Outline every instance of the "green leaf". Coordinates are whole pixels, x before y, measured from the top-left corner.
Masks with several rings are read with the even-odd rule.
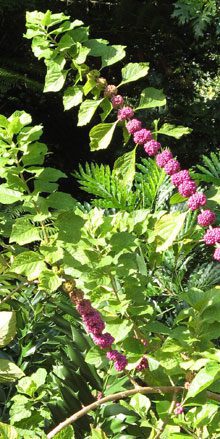
[[[73,107],[77,106],[82,102],[83,96],[82,87],[78,86],[73,86],[75,87],[69,87],[65,90],[64,94],[63,99],[64,110],[68,110],[72,108]]]
[[[85,359],[85,361],[89,364],[95,365],[96,367],[100,367],[102,364],[103,360],[105,360],[105,356],[104,352],[99,349],[98,347],[94,346],[87,352]]]
[[[91,430],[91,434],[92,433],[90,437],[92,439],[107,439],[107,437],[104,431],[99,428],[93,428],[92,426]]]
[[[45,156],[47,152],[47,147],[44,143],[36,142],[28,145],[24,154],[22,157],[22,161],[24,165],[24,166],[33,165],[39,165],[43,164]]]
[[[123,59],[126,55],[126,53],[124,49],[126,48],[126,46],[118,45],[112,45],[110,46],[106,46],[105,50],[102,56],[102,64],[101,68],[112,65],[118,62]]]
[[[111,141],[117,124],[117,122],[113,122],[115,123],[102,123],[95,126],[91,129],[89,134],[90,136],[90,147],[91,151],[95,151],[107,148]]]
[[[14,272],[19,274],[23,274],[27,276],[28,280],[33,280],[39,277],[40,273],[46,268],[42,255],[36,252],[32,251],[25,251],[16,256],[12,264],[11,269]]]
[[[61,192],[56,192],[49,195],[46,200],[47,200],[47,205],[52,208],[54,209],[61,210],[72,210],[76,205],[76,200],[69,194]]]
[[[7,345],[12,341],[15,336],[16,332],[16,316],[14,312],[8,311],[1,311],[0,314],[0,347],[3,347]]]
[[[55,439],[74,439],[75,437],[74,431],[72,427],[70,426],[68,426],[55,435]]]
[[[116,177],[120,180],[120,184],[124,185],[129,191],[132,187],[135,175],[136,153],[136,148],[133,149],[133,150],[121,156],[115,161],[113,169],[113,175],[118,176]]]
[[[150,88],[146,88],[141,92],[140,99],[138,106],[136,110],[140,109],[158,107],[166,105],[166,98],[164,94],[162,89],[156,89],[152,87],[148,87]]]
[[[63,56],[59,56],[55,58],[57,59],[50,60],[46,60],[47,72],[45,79],[44,93],[45,92],[56,92],[62,89],[63,86],[65,82],[67,72],[63,70],[66,62],[65,58]]]
[[[4,184],[1,184],[0,187],[0,203],[5,204],[12,204],[16,202],[21,200],[22,194],[22,193],[16,190],[10,189]]]
[[[3,439],[18,439],[18,434],[16,430],[13,426],[0,422],[0,438]]]
[[[184,197],[180,194],[178,193],[173,194],[170,198],[169,203],[170,201],[170,205],[173,205],[181,203],[187,200],[188,199]]]
[[[44,290],[47,292],[53,292],[57,290],[62,283],[62,281],[57,274],[50,270],[44,270],[40,273],[39,280],[39,289]]]
[[[157,134],[162,134],[173,137],[177,139],[179,139],[184,135],[190,134],[193,131],[190,128],[182,126],[177,126],[170,124],[166,123],[161,126],[161,127],[157,132]]]
[[[157,246],[156,251],[161,252],[167,250],[173,243],[176,239],[183,226],[187,213],[187,212],[180,213],[175,211],[174,213],[164,214],[160,219],[155,222],[154,232],[157,238]]]
[[[44,385],[46,381],[47,373],[46,369],[42,368],[38,368],[36,372],[31,375],[31,380],[35,383],[36,389],[37,389]],[[22,384],[21,382],[23,379],[20,382],[19,380],[20,387]]]
[[[12,382],[24,376],[24,374],[22,370],[12,362],[9,360],[0,358],[0,381],[1,383],[5,383]]]
[[[100,39],[91,39],[87,41],[83,44],[85,45],[91,49],[89,55],[92,56],[97,57],[101,57],[102,60],[102,64],[101,68],[112,65],[112,64],[116,63],[125,57],[126,54],[124,48],[125,50],[126,46],[117,45],[109,46],[108,44],[108,40]]]
[[[96,100],[90,99],[86,99],[80,106],[78,116],[78,126],[83,126],[89,123],[98,107],[101,103],[103,100],[104,99]]]
[[[58,238],[63,241],[66,242],[75,243],[79,241],[81,236],[81,230],[84,224],[84,220],[79,216],[70,211],[71,212],[66,212],[59,215],[57,220],[56,221],[56,227],[57,225],[59,231],[58,234]]]
[[[12,227],[12,230],[9,243],[10,242],[15,242],[21,245],[27,244],[32,242],[41,240],[38,228],[31,224],[29,220],[25,218],[17,218],[15,222]]]
[[[129,322],[125,320],[123,321],[120,319],[116,318],[112,321],[107,321],[106,327],[106,331],[110,333],[115,339],[115,343],[121,342],[122,341],[127,337],[130,332],[132,328],[132,323]]]
[[[137,395],[133,395],[130,400],[130,404],[133,408],[136,413],[137,413],[142,417],[146,416],[146,414],[151,406],[151,402],[149,398],[144,395],[140,394],[135,394]]]
[[[147,75],[149,70],[149,63],[145,63],[141,62],[143,63],[128,63],[124,68],[123,67],[121,72],[122,74],[122,80],[119,86],[135,81]]]
[[[220,376],[219,367],[219,363],[214,362],[210,362],[202,369],[201,369],[190,384],[190,387],[186,396],[186,399],[194,397],[212,384]]]

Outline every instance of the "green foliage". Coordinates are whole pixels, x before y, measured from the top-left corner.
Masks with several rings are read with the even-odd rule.
[[[209,25],[213,23],[213,22],[216,17],[216,28],[218,33],[219,31],[218,6],[216,0],[176,0],[174,6],[174,11],[172,15],[173,17],[177,18],[180,24],[184,24],[189,22],[192,23],[193,30],[195,34],[196,38],[202,37],[204,33]]]
[[[219,430],[219,373],[220,353],[218,339],[220,323],[219,275],[214,264],[210,264],[202,239],[203,230],[196,224],[196,213],[188,212],[183,199],[170,197],[174,189],[164,171],[158,168],[153,159],[143,159],[136,164],[136,148],[127,151],[116,160],[112,169],[107,165],[87,164],[74,173],[82,189],[92,195],[91,205],[85,206],[59,190],[58,179],[67,177],[64,173],[44,164],[48,153],[47,146],[41,142],[42,125],[32,126],[31,115],[18,110],[9,117],[0,116],[0,153],[1,157],[0,212],[1,241],[0,253],[1,317],[0,338],[2,350],[0,361],[0,380],[4,383],[0,401],[5,403],[2,412],[1,434],[18,438],[41,437],[73,413],[94,402],[102,395],[113,395],[121,390],[123,398],[114,402],[110,401],[95,408],[61,432],[58,437],[94,438],[106,438],[209,437],[214,439]],[[121,60],[125,55],[124,46],[110,46],[107,40],[89,38],[89,29],[79,20],[71,21],[64,13],[36,12],[27,13],[27,38],[32,40],[32,48],[36,57],[44,60],[47,70],[44,92],[64,90],[63,101],[65,110],[80,105],[78,125],[86,125],[101,108],[101,123],[92,127],[90,134],[92,150],[108,148],[117,125],[124,127],[124,122],[104,122],[113,109],[109,101],[102,93],[103,88],[99,80],[101,70]],[[105,330],[114,336],[113,348],[126,356],[128,363],[125,371],[117,371],[106,356],[106,350],[94,345],[94,339],[85,332],[84,323],[75,307],[82,294],[99,310],[105,323]],[[203,175],[219,178],[218,156],[212,155],[199,170],[207,187],[208,202],[216,202],[219,194],[218,187],[204,179]],[[163,91],[150,87],[143,89],[138,106],[144,110],[166,105]],[[122,68],[121,86],[144,77],[149,69],[148,63],[130,63]],[[154,136],[167,135],[177,139],[191,131],[187,128],[166,123],[158,128],[159,120],[154,120]],[[126,397],[125,391],[133,389],[134,380],[139,385],[156,387],[155,394],[144,395],[139,392]],[[184,415],[178,415],[175,409],[176,400],[184,407]],[[149,365],[141,371],[137,367],[144,356]],[[91,59],[95,58],[99,69],[95,71]],[[171,387],[171,392],[166,392],[166,386]]]

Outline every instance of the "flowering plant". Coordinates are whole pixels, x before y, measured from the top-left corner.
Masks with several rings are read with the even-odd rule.
[[[217,199],[215,186],[198,188],[199,182],[205,182],[206,168],[199,168],[204,174],[183,170],[168,148],[162,150],[157,138],[160,134],[177,137],[190,131],[185,128],[164,124],[159,129],[157,120],[145,127],[138,115],[139,110],[166,105],[162,90],[143,89],[137,109],[132,107],[113,84],[108,84],[98,71],[90,70],[85,62],[88,56],[101,58],[101,69],[124,57],[124,48],[110,45],[104,40],[89,39],[87,28],[79,21],[72,22],[62,14],[28,13],[26,38],[33,38],[33,49],[36,56],[45,59],[47,70],[45,91],[60,91],[67,80],[74,82],[65,89],[63,98],[66,109],[79,104],[79,124],[88,123],[98,108],[102,108],[101,122],[90,130],[91,150],[106,148],[111,141],[116,125],[123,129],[125,144],[134,141],[135,147],[117,159],[112,170],[107,166],[90,164],[74,173],[80,185],[94,197],[88,205],[76,201],[69,195],[58,190],[58,180],[67,176],[57,169],[44,166],[44,159],[48,152],[45,144],[41,142],[42,126],[32,126],[31,116],[19,110],[9,117],[0,116],[1,183],[0,188],[1,217],[1,313],[17,311],[18,351],[25,331],[20,304],[32,301],[30,316],[38,313],[51,334],[44,334],[42,344],[59,342],[56,346],[57,356],[50,347],[46,353],[39,344],[42,323],[37,326],[38,345],[20,350],[17,369],[14,361],[9,377],[0,361],[0,379],[15,382],[20,379],[8,398],[10,411],[7,423],[0,423],[0,429],[17,437],[63,437],[122,438],[147,437],[151,438],[214,437],[219,434],[219,373],[220,353],[217,341],[219,334],[219,274],[209,248],[215,246],[214,259],[219,260],[219,238],[218,215],[214,208]],[[145,76],[148,70],[147,64],[130,63],[122,69],[121,86]],[[38,352],[35,366],[42,362],[46,368],[33,375],[30,365],[25,378],[27,351]],[[142,151],[147,157],[136,163],[136,151]],[[14,328],[7,341],[13,342],[16,332],[16,325],[13,319]],[[9,334],[9,321],[4,321],[2,333]],[[102,123],[108,117],[115,117],[116,121]],[[10,353],[4,349],[2,355],[6,355],[9,365]],[[20,297],[25,289],[24,300]],[[90,92],[93,99],[86,98]]]

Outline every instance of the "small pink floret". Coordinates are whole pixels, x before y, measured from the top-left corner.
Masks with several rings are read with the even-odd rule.
[[[220,247],[219,247],[215,249],[213,256],[214,260],[218,261],[219,263],[220,261]]]
[[[172,153],[170,152],[172,151],[170,151],[166,149],[167,150],[165,150],[161,153],[156,156],[156,162],[159,167],[164,168],[164,167],[168,161],[172,159],[173,157]]]
[[[179,193],[184,197],[189,197],[195,193],[197,188],[196,183],[192,180],[187,180],[185,181],[179,185],[178,190]]]
[[[202,193],[196,192],[190,197],[187,203],[189,208],[194,211],[195,210],[196,210],[200,207],[205,205],[207,201],[207,200],[206,196]]]
[[[176,173],[171,176],[171,181],[173,185],[177,187],[181,184],[185,183],[185,181],[189,181],[190,179],[189,171],[187,170],[182,170]]]
[[[128,129],[129,134],[133,134],[137,131],[141,130],[141,128],[142,124],[140,120],[136,119],[131,119],[126,125],[127,131]]]
[[[118,110],[117,118],[119,121],[123,121],[129,119],[130,119],[134,116],[134,112],[132,108],[128,106],[126,107],[124,107]]]
[[[215,245],[216,243],[220,243],[220,227],[214,227],[216,228],[208,229],[206,232],[204,236],[204,241],[206,245]]]
[[[165,174],[172,175],[176,173],[180,170],[180,164],[177,160],[173,159],[171,159],[165,164],[164,169],[165,172],[167,173]]]
[[[152,139],[152,136],[151,131],[150,131],[146,129],[142,129],[140,130],[135,132],[133,138],[135,144],[143,145],[144,144]]]
[[[112,337],[110,333],[107,333],[96,336],[93,336],[93,340],[96,345],[97,345],[102,349],[110,348],[111,346],[114,342],[114,337]]]
[[[151,140],[144,144],[144,149],[146,153],[150,156],[155,156],[158,152],[161,147],[161,144],[155,140],[151,139],[153,140]]]
[[[140,362],[137,366],[136,369],[137,371],[141,371],[149,367],[148,361],[146,357],[143,357]]]
[[[216,219],[216,216],[214,212],[210,210],[206,209],[208,210],[205,210],[201,213],[198,216],[197,221],[200,226],[205,227],[206,227],[214,223]]]
[[[123,106],[124,102],[124,100],[122,96],[120,95],[115,95],[117,96],[113,96],[111,100],[113,108],[116,109],[122,106]]]

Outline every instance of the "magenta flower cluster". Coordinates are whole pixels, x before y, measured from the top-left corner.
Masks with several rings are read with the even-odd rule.
[[[142,127],[142,123],[137,119],[133,118],[134,112],[132,108],[127,106],[123,106],[123,99],[121,95],[117,101],[118,96],[112,96],[112,103],[115,109],[117,105],[122,107],[118,111],[117,117],[119,121],[128,121],[126,125],[127,130],[133,137],[134,143],[137,145],[142,145],[146,153],[151,157],[156,156],[156,162],[159,167],[164,169],[165,173],[171,177],[171,181],[174,186],[177,187],[178,191],[183,197],[188,198],[187,205],[190,210],[195,211],[205,206],[207,201],[206,197],[202,192],[198,192],[196,183],[191,178],[188,170],[181,170],[180,163],[175,159],[173,157],[172,153],[167,148],[160,153],[158,153],[161,147],[160,143],[153,139],[151,131]],[[197,220],[199,225],[203,227],[212,227],[211,224],[215,223],[216,218],[215,213],[208,209],[199,214]],[[204,237],[204,242],[208,245],[212,245],[219,244],[219,240],[214,237],[216,232],[211,232],[212,229],[207,231]],[[214,252],[213,258],[218,261],[220,261],[220,248],[218,245]]]
[[[149,367],[147,358],[146,357],[142,357],[141,361],[139,363],[136,367],[136,370],[140,372]]]
[[[125,355],[124,355],[120,353],[116,350],[112,350],[108,352],[107,352],[106,356],[109,360],[114,361],[114,366],[117,371],[121,371],[124,370],[128,363]]]
[[[94,343],[102,349],[110,349],[115,340],[113,336],[109,333],[103,333],[104,327],[105,329],[105,324],[99,312],[94,309],[90,301],[86,299],[82,299],[77,303],[76,308],[82,318],[84,324],[88,333],[90,333]],[[116,350],[110,350],[106,355],[108,359],[114,361],[114,366],[117,371],[122,371],[127,365],[127,361],[126,356],[120,353]]]
[[[176,403],[176,408],[175,406],[174,413],[175,415],[179,415],[184,413],[184,410],[181,404],[182,403]]]

